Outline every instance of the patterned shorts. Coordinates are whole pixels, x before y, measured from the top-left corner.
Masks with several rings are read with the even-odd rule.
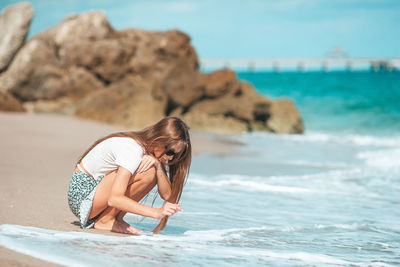
[[[71,210],[78,219],[82,228],[91,228],[94,226],[95,218],[89,220],[89,217],[92,207],[94,196],[98,185],[104,176],[103,176],[96,180],[94,179],[84,172],[80,171],[73,173],[69,186],[68,193],[68,203]]]

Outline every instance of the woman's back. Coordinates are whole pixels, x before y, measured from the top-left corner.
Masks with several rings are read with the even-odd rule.
[[[116,170],[120,166],[124,167],[133,174],[141,162],[144,150],[135,140],[129,137],[111,137],[99,143],[82,159],[81,163],[90,175],[96,179],[107,174],[112,171]]]

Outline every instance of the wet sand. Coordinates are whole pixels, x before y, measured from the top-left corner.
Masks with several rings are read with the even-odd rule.
[[[62,231],[84,231],[76,225],[76,219],[69,209],[67,202],[67,190],[70,178],[76,161],[82,152],[98,138],[124,129],[104,124],[60,115],[36,114],[0,113],[0,149],[1,153],[0,170],[0,224],[13,224],[43,228]],[[234,150],[229,141],[220,140],[198,132],[191,132],[193,151],[195,155],[204,152],[230,152]],[[0,246],[0,266],[57,266],[57,265],[24,255]],[[102,231],[91,229],[84,232],[107,234]]]

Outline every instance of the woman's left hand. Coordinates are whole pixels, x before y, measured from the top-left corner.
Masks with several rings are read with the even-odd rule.
[[[136,172],[139,173],[146,171],[153,166],[157,169],[159,167],[160,163],[156,158],[150,155],[144,155],[140,164]]]

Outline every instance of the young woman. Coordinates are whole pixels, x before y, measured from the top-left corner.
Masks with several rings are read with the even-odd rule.
[[[157,233],[164,228],[169,217],[182,210],[178,204],[185,181],[188,175],[191,162],[191,143],[187,125],[181,119],[174,117],[166,117],[154,125],[137,132],[124,132],[112,134],[96,141],[78,160],[76,169],[72,176],[68,192],[68,200],[71,210],[79,219],[82,228],[93,228],[131,234],[138,234],[142,231],[131,226],[123,220],[124,215],[128,212],[162,220],[152,232]],[[138,203],[157,183],[158,193],[166,203],[160,208],[155,208]]]

